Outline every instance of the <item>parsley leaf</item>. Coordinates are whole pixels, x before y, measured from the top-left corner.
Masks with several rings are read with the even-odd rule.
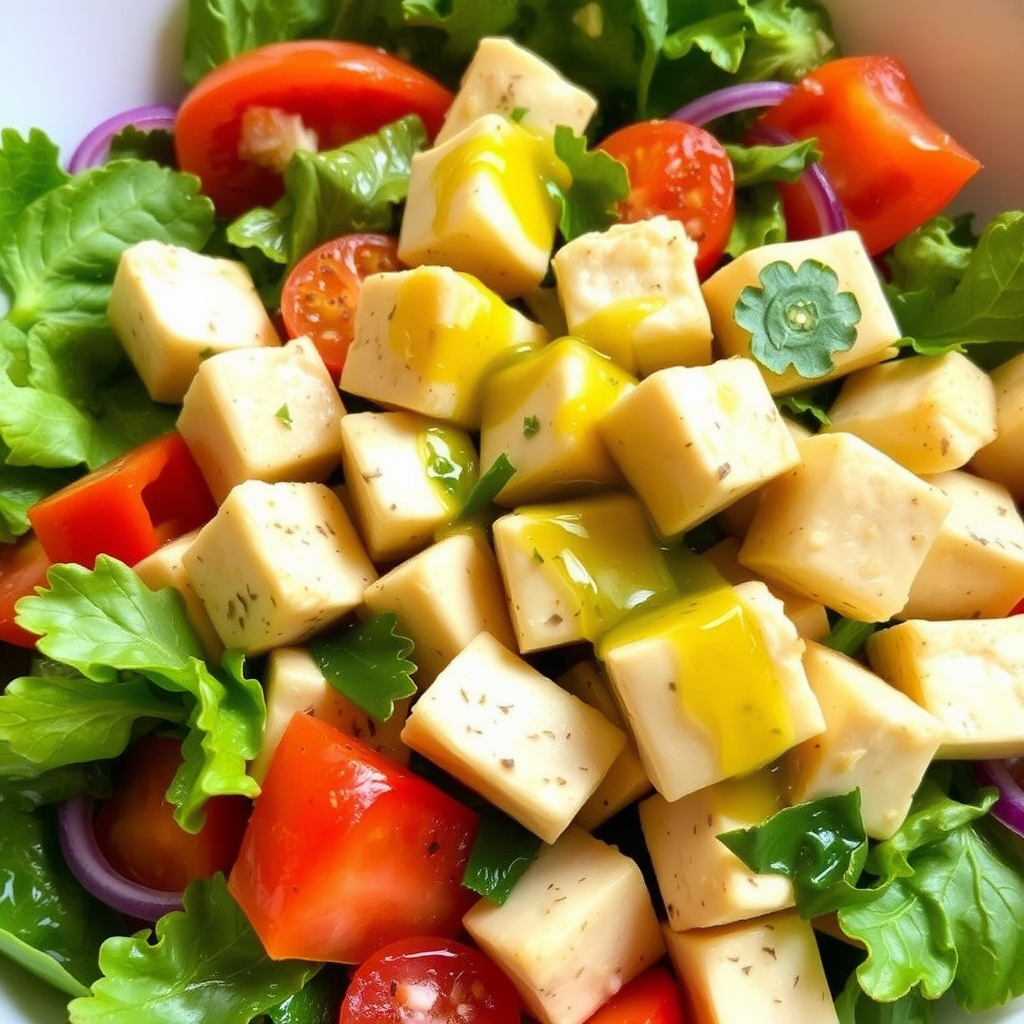
[[[556,155],[568,168],[572,181],[567,190],[557,190],[556,195],[561,208],[559,228],[564,240],[569,241],[588,232],[601,231],[617,221],[616,204],[628,196],[630,189],[626,166],[601,150],[588,150],[586,139],[563,124],[555,128],[554,145]]]
[[[850,349],[856,340],[861,311],[854,293],[838,291],[838,276],[832,268],[818,260],[806,259],[797,269],[781,259],[767,264],[759,275],[760,287],[749,285],[743,289],[735,305],[734,318],[739,325],[751,333],[750,350],[752,357],[773,373],[784,373],[791,365],[802,378],[823,377],[834,368],[832,353]]]
[[[534,437],[540,429],[540,421],[538,416],[535,415],[525,416],[523,422],[523,436],[528,439]]]

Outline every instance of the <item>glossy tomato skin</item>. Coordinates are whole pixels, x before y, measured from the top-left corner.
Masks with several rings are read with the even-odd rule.
[[[606,1002],[592,1017],[588,1018],[587,1024],[686,1024],[691,1019],[685,1008],[684,995],[679,985],[667,969],[661,966],[654,966],[635,977]]]
[[[419,934],[453,937],[461,930],[461,917],[476,898],[460,884],[478,826],[477,814],[414,773],[330,725],[299,712],[291,719],[270,763],[227,885],[272,957],[357,964],[389,942]]]
[[[699,127],[672,120],[651,120],[628,125],[605,138],[597,147],[626,165],[631,191],[618,210],[620,221],[632,222],[663,214],[682,222],[689,237],[698,245],[696,264],[699,277],[706,277],[719,263],[728,240],[735,214],[735,182],[732,164],[723,147],[713,135]]]
[[[339,1024],[404,1024],[412,1019],[421,1024],[519,1024],[521,1018],[518,994],[508,977],[481,951],[458,942],[435,936],[414,936],[385,946],[364,961],[354,973],[341,1007]]]
[[[305,126],[316,132],[319,150],[335,148],[408,114],[420,115],[431,138],[436,134],[453,97],[445,87],[399,58],[367,45],[344,41],[306,40],[271,44],[246,52],[220,65],[203,78],[184,99],[178,111],[174,132],[176,153],[180,168],[198,175],[221,216],[231,218],[256,205],[268,205],[280,196],[284,185],[279,174],[239,156],[243,114],[248,108],[262,107],[300,116]]]
[[[47,572],[52,563],[36,536],[28,533],[13,544],[0,544],[0,640],[25,648],[33,648],[38,637],[17,625],[15,606],[20,598],[34,593],[37,586],[45,586]]]
[[[174,807],[164,797],[182,758],[179,739],[153,735],[137,741],[128,753],[113,795],[99,804],[94,821],[94,831],[98,845],[112,867],[127,878],[156,890],[180,892],[192,881],[232,869],[252,804],[244,797],[215,796],[204,803],[205,824],[197,834],[186,833],[173,818]]]
[[[821,165],[834,186],[851,228],[860,232],[870,254],[880,253],[944,208],[966,182],[979,170],[981,164],[928,116],[903,63],[889,56],[851,56],[828,62],[807,75],[782,102],[766,111],[758,122],[801,139],[815,138],[822,154]],[[806,238],[817,234],[819,221],[805,189],[799,183],[781,186],[789,237]]]
[[[371,274],[401,269],[397,253],[397,237],[382,234],[357,233],[330,240],[305,255],[289,274],[282,289],[281,316],[288,336],[293,338],[304,335],[310,338],[334,379],[338,379],[354,334],[355,309],[363,279]]]

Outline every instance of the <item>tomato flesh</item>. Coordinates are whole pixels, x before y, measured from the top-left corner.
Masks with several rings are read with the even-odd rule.
[[[588,1018],[587,1024],[686,1024],[688,1016],[684,1009],[685,1004],[682,990],[668,970],[659,965],[648,969],[634,978],[604,1004],[592,1017]]]
[[[17,625],[15,607],[20,598],[34,593],[37,586],[45,586],[47,571],[52,563],[36,536],[29,534],[12,544],[0,546],[0,640],[26,648],[34,648],[37,636]]]

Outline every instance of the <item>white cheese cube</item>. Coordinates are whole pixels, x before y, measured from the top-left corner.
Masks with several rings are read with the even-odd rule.
[[[526,653],[584,640],[595,640],[638,605],[656,595],[674,593],[675,585],[641,504],[628,494],[612,493],[559,503],[524,506],[496,520],[493,525],[494,544],[520,652]]]
[[[493,373],[485,385],[481,431],[481,465],[490,466],[503,452],[517,470],[495,499],[508,508],[527,502],[553,500],[622,483],[621,473],[607,451],[596,422],[636,383],[634,378],[592,347],[567,336],[553,342]]]
[[[866,621],[885,621],[904,608],[913,581],[951,506],[950,498],[853,434],[838,433],[814,435],[798,444],[802,463],[769,483],[739,552],[740,562],[765,577],[816,600],[848,616]]]
[[[665,938],[671,960],[694,1005],[696,1021],[711,1024],[838,1024],[838,1018],[830,992],[811,924],[801,919],[794,910],[783,910],[775,914],[713,928],[678,932],[665,929]]]
[[[938,718],[946,728],[937,757],[964,759],[998,758],[1024,755],[1024,615],[1005,618],[932,622],[914,619],[873,633],[865,648],[873,670]]]
[[[224,500],[213,519],[204,526],[182,557],[187,573],[226,648],[241,648],[248,656],[263,653],[277,646],[296,643],[337,622],[359,605],[364,589],[377,575],[338,496],[322,483],[268,483],[252,480],[237,485]]]
[[[629,371],[644,376],[664,367],[704,365],[711,361],[711,323],[694,264],[697,248],[679,221],[661,215],[645,220],[613,225],[604,231],[587,233],[561,246],[551,261],[569,332],[605,353]]]
[[[750,582],[731,588],[721,585],[637,612],[603,637],[596,648],[652,784],[666,800],[673,801],[723,779],[750,772],[769,763],[790,747],[824,730],[824,720],[801,663],[804,645],[779,602],[762,583]]]
[[[466,427],[479,427],[482,382],[498,360],[524,348],[536,347],[547,341],[547,333],[473,278],[446,267],[421,267],[411,270],[372,275],[364,280],[356,313],[355,334],[341,374],[341,390],[364,397],[390,409],[404,409]]]
[[[280,338],[264,307],[246,267],[240,262],[213,257],[154,240],[146,240],[126,248],[119,261],[108,306],[109,323],[154,401],[179,404],[200,365],[210,354],[241,348],[280,346]]]
[[[976,453],[971,463],[971,469],[980,475],[1005,485],[1017,501],[1024,502],[1024,472],[1021,467],[1021,453],[1024,449],[1024,352],[991,371],[991,379],[995,390],[997,430],[996,438]]]
[[[553,842],[567,827],[600,782],[625,744],[625,734],[600,714],[530,666],[487,633],[481,633],[449,663],[416,702],[402,732],[403,741],[548,842]]]
[[[952,507],[914,580],[908,602],[898,618],[949,619],[996,618],[1007,614],[1024,595],[1024,523],[1011,495],[1003,485],[980,478],[963,471],[956,470],[922,478],[951,498]]]
[[[570,181],[568,169],[555,155],[552,141],[498,114],[484,114],[437,146],[413,155],[407,200],[399,236],[398,256],[405,265],[441,264],[473,275],[504,298],[520,297],[538,286],[546,275],[561,209],[551,193],[552,187],[566,188]]]
[[[859,370],[846,378],[838,396],[828,412],[830,422],[822,430],[854,433],[917,474],[932,474],[960,468],[983,446],[996,438],[996,407],[994,386],[987,374],[963,355],[954,351],[941,356],[912,356]]]
[[[270,652],[267,661],[265,685],[266,701],[266,721],[260,750],[249,766],[249,774],[261,784],[286,727],[295,713],[307,714],[331,725],[402,764],[408,764],[410,752],[399,736],[407,715],[411,698],[395,702],[394,713],[384,722],[377,721],[328,682],[307,649],[292,647],[279,647]]]
[[[338,389],[309,339],[301,336],[278,348],[239,349],[214,355],[200,365],[184,397],[177,424],[216,501],[222,502],[233,486],[251,478],[266,481],[324,481],[341,461],[341,424],[345,412]]]
[[[476,943],[499,965],[516,986],[529,1014],[542,1024],[580,1024],[629,981],[663,956],[664,942],[643,876],[634,861],[616,849],[573,825],[552,845],[544,847],[517,883],[505,903],[499,906],[481,898],[463,917],[464,926]]]
[[[556,68],[509,38],[485,37],[479,41],[475,52],[462,77],[459,88],[435,140],[435,145],[443,143],[485,114],[494,113],[507,117],[518,116],[518,124],[540,133],[553,136],[556,125],[565,125],[582,135],[597,107],[596,98],[561,75]]]
[[[674,536],[707,519],[729,504],[799,463],[799,451],[753,361],[739,358],[719,361],[704,367],[670,367],[650,375],[611,408],[598,424],[611,454],[647,509],[659,532],[665,537]]]
[[[721,833],[757,826],[784,806],[778,774],[765,769],[740,779],[724,780],[671,802],[657,793],[640,803],[640,820],[670,927],[676,930],[707,927],[745,919],[792,906],[795,898],[790,880],[779,874],[757,874],[750,869],[717,838]]]
[[[912,798],[943,737],[944,729],[940,721],[904,694],[854,660],[818,644],[809,643],[803,660],[808,679],[825,716],[826,731],[791,749],[783,756],[792,804],[860,789],[862,817],[868,835],[886,840],[899,828],[910,808]]]
[[[422,691],[437,675],[478,633],[487,632],[511,650],[516,649],[516,642],[496,561],[488,545],[470,533],[454,533],[392,568],[364,591],[361,615],[393,611],[398,618],[401,630],[415,645],[412,657],[418,667],[414,678]]]
[[[844,232],[807,240],[771,244],[750,249],[718,270],[702,284],[702,289],[710,315],[715,344],[720,354],[750,356],[751,333],[735,321],[735,306],[745,287],[761,288],[760,275],[765,266],[781,260],[796,269],[806,260],[818,261],[832,268],[838,278],[837,292],[850,292],[856,298],[860,311],[854,344],[847,350],[832,353],[834,369],[826,375],[809,380],[800,376],[792,366],[780,375],[760,366],[771,393],[778,394],[796,390],[844,375],[862,367],[878,363],[895,355],[895,345],[902,335],[885,295],[876,269],[857,231]]]

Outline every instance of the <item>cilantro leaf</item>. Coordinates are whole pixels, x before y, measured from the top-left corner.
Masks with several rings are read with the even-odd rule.
[[[799,375],[806,378],[818,378],[833,370],[833,352],[850,350],[856,340],[861,311],[854,293],[838,291],[838,276],[832,268],[818,260],[806,259],[797,269],[781,259],[767,264],[759,275],[760,287],[749,285],[744,288],[735,304],[734,317],[737,323],[751,333],[750,352],[754,359],[773,372],[784,373],[791,364]]]
[[[534,860],[541,846],[541,839],[506,815],[489,806],[481,809],[480,825],[469,856],[461,884],[498,905],[505,902],[518,880]]]
[[[601,150],[588,150],[586,139],[563,124],[555,128],[554,145],[556,155],[568,168],[572,182],[566,191],[558,190],[557,195],[561,209],[559,225],[562,236],[568,241],[588,232],[603,230],[617,221],[616,203],[626,198],[630,189],[626,166]]]
[[[411,696],[417,691],[412,676],[417,666],[406,658],[413,651],[413,643],[397,631],[397,616],[392,612],[384,612],[332,636],[316,639],[309,646],[309,652],[326,679],[332,686],[378,721],[386,721],[394,712],[394,701]]]

